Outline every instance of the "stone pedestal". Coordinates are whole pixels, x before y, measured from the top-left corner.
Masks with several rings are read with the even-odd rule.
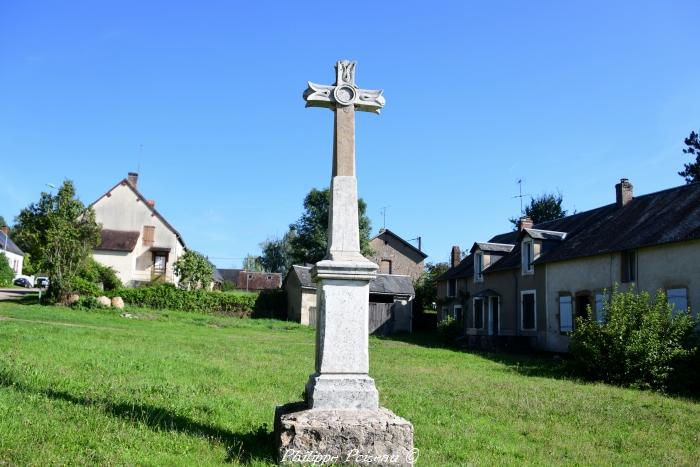
[[[418,453],[413,450],[413,428],[410,422],[383,408],[375,410],[331,410],[307,409],[304,402],[277,407],[275,415],[275,431],[278,444],[278,459],[281,464],[318,465],[338,465],[342,464],[384,466],[412,466]]]

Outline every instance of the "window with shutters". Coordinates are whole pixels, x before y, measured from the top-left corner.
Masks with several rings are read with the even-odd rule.
[[[573,320],[572,297],[569,295],[564,295],[559,297],[560,333],[565,333],[573,331]]]
[[[474,257],[474,282],[483,282],[483,252],[477,252]]]
[[[621,259],[621,264],[622,268],[621,275],[621,282],[625,283],[632,282],[636,281],[636,273],[637,269],[636,252],[633,250],[622,252]]]
[[[154,243],[154,236],[155,226],[144,226],[143,231],[143,244],[146,245],[153,245]]]
[[[687,289],[685,288],[676,288],[672,289],[668,289],[666,292],[667,298],[668,303],[673,306],[673,313],[676,314],[685,312],[688,308]]]
[[[595,295],[595,315],[598,322],[602,323],[604,320],[604,309],[606,298],[605,294],[599,293]]]
[[[532,240],[527,240],[522,242],[522,267],[521,265],[523,275],[528,274],[532,274],[534,271],[533,260],[534,262],[534,244]]]
[[[449,279],[448,282],[448,287],[447,296],[450,297],[455,297],[456,293],[456,279]]]
[[[458,321],[461,321],[463,318],[463,307],[458,305],[454,307],[453,314],[453,318]]]
[[[521,329],[527,331],[536,329],[536,313],[535,290],[521,291]]]

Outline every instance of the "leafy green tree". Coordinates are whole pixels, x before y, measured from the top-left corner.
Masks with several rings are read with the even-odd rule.
[[[416,293],[414,304],[418,312],[429,310],[435,310],[435,305],[437,301],[437,278],[449,269],[448,263],[427,263],[424,271],[414,285]]]
[[[49,274],[51,282],[45,298],[50,301],[62,301],[71,290],[72,281],[85,266],[100,238],[100,229],[95,220],[94,212],[86,207],[77,197],[73,182],[66,179],[55,195],[47,193],[41,193],[39,201],[23,209],[17,217],[14,229],[14,240],[22,250],[30,254],[36,269]]]
[[[330,190],[327,188],[322,190],[312,189],[303,200],[304,211],[301,217],[289,229],[295,231],[290,240],[291,251],[290,255],[292,264],[298,264],[315,263],[322,260],[326,255],[328,240],[327,232],[329,216]],[[371,222],[366,214],[366,204],[362,199],[358,199],[360,242],[362,255],[369,256],[373,253],[369,243],[369,237],[371,229]]]
[[[243,260],[242,264],[243,268],[247,271],[256,272],[264,272],[264,267],[261,260],[261,257],[250,254],[248,254]]]
[[[561,193],[555,194],[548,194],[546,193],[538,197],[531,199],[529,205],[525,207],[525,215],[531,218],[534,224],[545,222],[562,218],[567,215],[567,211],[562,208],[563,197]],[[510,222],[517,226],[518,218],[511,218]]]
[[[9,263],[9,261],[4,252],[0,252],[0,287],[6,287],[12,284],[12,281],[14,277],[14,272]]]
[[[292,254],[291,239],[294,235],[294,231],[290,230],[281,238],[274,238],[266,240],[260,244],[262,252],[259,260],[265,271],[280,273],[284,275],[292,265],[291,254]]]
[[[208,287],[212,280],[214,267],[205,256],[193,250],[187,250],[174,264],[174,272],[179,278],[179,283],[180,287],[189,290],[193,290]]]
[[[690,136],[683,141],[687,147],[683,149],[683,153],[691,157],[695,157],[695,161],[684,164],[684,170],[677,173],[681,176],[685,178],[686,183],[700,182],[700,138],[697,132],[691,131]]]

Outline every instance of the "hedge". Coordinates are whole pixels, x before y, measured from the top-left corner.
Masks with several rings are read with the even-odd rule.
[[[160,285],[137,288],[123,288],[106,293],[109,297],[120,296],[126,304],[155,309],[164,309],[222,314],[231,316],[252,317],[280,318],[282,314],[280,307],[285,305],[284,295],[282,291],[266,291],[260,294],[250,293],[232,293],[200,290],[190,291],[179,289],[169,283]]]

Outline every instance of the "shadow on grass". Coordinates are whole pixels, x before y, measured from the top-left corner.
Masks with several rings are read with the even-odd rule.
[[[154,430],[174,431],[193,436],[217,440],[223,443],[226,447],[227,453],[224,462],[229,463],[235,460],[241,463],[264,462],[275,463],[274,437],[265,423],[253,431],[242,433],[229,431],[222,428],[201,423],[184,416],[178,415],[166,409],[146,404],[113,402],[105,399],[95,399],[74,395],[67,392],[51,389],[33,388],[16,379],[13,374],[0,368],[0,386],[5,386],[24,393],[42,395],[51,399],[64,401],[74,404],[98,409],[109,415],[121,418],[137,424],[143,424]]]

